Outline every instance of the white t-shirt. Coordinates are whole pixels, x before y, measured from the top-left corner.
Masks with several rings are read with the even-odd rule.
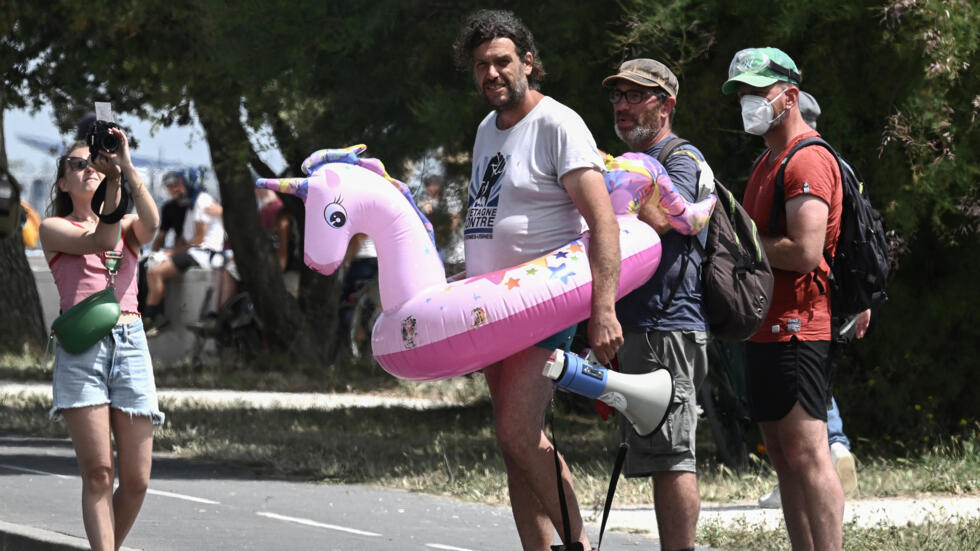
[[[207,224],[204,240],[197,248],[221,252],[224,248],[224,231],[221,217],[208,214],[204,209],[217,202],[207,193],[203,191],[198,194],[194,205],[185,217],[183,229],[183,237],[189,243],[195,234],[195,227],[198,222],[203,222]]]
[[[468,208],[464,227],[466,274],[473,276],[513,266],[540,256],[568,242],[587,229],[584,220],[561,183],[561,178],[571,170],[587,167],[603,170],[603,163],[593,137],[582,119],[572,110],[545,95],[530,113],[511,128],[500,130],[496,127],[496,112],[492,112],[480,123],[474,144],[472,174],[468,189]]]

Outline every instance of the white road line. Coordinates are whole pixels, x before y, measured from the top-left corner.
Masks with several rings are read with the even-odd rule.
[[[449,551],[474,551],[470,549],[440,544],[430,543],[426,543],[425,546],[427,547]]]
[[[148,489],[147,493],[159,496],[185,500],[200,503],[218,505],[220,502],[202,498],[181,494],[158,490]]]
[[[0,468],[5,468],[11,470],[26,472],[36,474],[46,475],[53,476],[64,479],[73,479],[78,477],[64,475],[53,473],[37,470],[15,466],[7,464],[0,464]]]
[[[263,512],[256,512],[257,515],[279,520],[310,526],[345,532],[357,535],[380,537],[381,534],[369,532],[347,527],[321,523],[308,519],[286,516],[273,513]]]
[[[220,502],[186,495],[150,489],[148,489],[147,493],[160,496],[186,500],[189,501],[208,504],[220,504]],[[0,468],[43,475],[53,476],[64,479],[77,479],[80,477],[74,476],[70,476],[27,468],[6,464],[0,464]]]

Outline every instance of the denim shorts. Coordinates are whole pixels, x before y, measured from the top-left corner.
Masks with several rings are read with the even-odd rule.
[[[111,332],[87,350],[79,354],[68,353],[60,345],[56,346],[53,379],[53,405],[50,414],[53,419],[60,420],[62,410],[67,409],[106,404],[113,408],[135,416],[149,416],[154,425],[161,425],[166,417],[159,409],[150,356],[142,322],[138,319],[128,324],[115,326]]]

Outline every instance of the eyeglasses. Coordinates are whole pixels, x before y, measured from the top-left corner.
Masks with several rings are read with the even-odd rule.
[[[646,98],[650,96],[657,95],[655,91],[630,89],[631,90],[622,91],[618,89],[611,89],[608,94],[608,98],[611,104],[616,105],[624,96],[628,104],[639,104]]]
[[[69,167],[73,171],[78,171],[85,170],[90,164],[88,159],[76,157],[67,157],[66,161]]]
[[[758,74],[763,73],[767,70],[786,77],[796,84],[801,84],[801,76],[798,72],[778,64],[770,59],[768,55],[763,52],[756,49],[749,49],[738,52],[732,61],[729,70],[729,79],[732,79],[741,74],[745,73]]]

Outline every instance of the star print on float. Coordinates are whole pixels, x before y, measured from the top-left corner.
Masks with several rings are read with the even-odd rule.
[[[507,158],[499,152],[492,157],[484,158],[482,163],[475,167],[468,189],[469,200],[464,232],[464,239],[491,239],[497,211],[500,191],[500,181],[507,167]],[[482,178],[477,176],[482,173]]]

